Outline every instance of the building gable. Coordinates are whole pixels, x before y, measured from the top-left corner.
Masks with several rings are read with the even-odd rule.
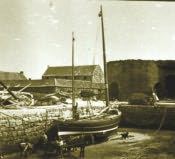
[[[27,80],[27,79],[24,75],[22,71],[20,73],[14,72],[8,72],[0,71],[0,80]]]
[[[48,67],[46,71],[45,72],[42,77],[45,78],[49,77],[47,78],[53,77],[51,78],[64,77],[62,78],[67,77],[71,77],[72,75],[72,66],[61,66],[59,67]],[[89,76],[93,76],[94,74],[95,68],[96,70],[97,65],[84,65],[80,66],[75,66],[74,71],[74,75],[78,77],[78,76],[82,76],[88,79]]]

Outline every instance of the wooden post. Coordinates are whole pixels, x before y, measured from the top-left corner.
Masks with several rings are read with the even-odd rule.
[[[75,107],[75,96],[74,81],[74,44],[75,40],[74,36],[74,32],[72,32],[72,117],[74,118],[75,117],[75,113],[76,113],[74,109]]]

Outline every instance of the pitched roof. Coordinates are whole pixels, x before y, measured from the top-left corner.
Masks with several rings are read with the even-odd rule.
[[[56,66],[54,67],[48,67],[44,74],[42,75],[45,76],[72,76],[72,66]],[[92,76],[94,71],[96,67],[100,67],[97,65],[83,65],[79,66],[75,66],[74,69],[74,75],[77,76]]]
[[[14,72],[8,72],[0,71],[0,80],[27,80],[27,79],[21,71],[20,73]]]
[[[75,88],[81,88],[86,89],[84,88],[88,89],[93,88],[99,89],[103,89],[105,88],[105,84],[103,83],[94,83],[87,81],[79,80],[75,80],[74,83]],[[59,87],[63,87],[70,88],[72,87],[72,80],[55,79],[55,86]]]

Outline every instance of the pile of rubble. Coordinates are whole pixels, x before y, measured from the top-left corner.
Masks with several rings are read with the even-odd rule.
[[[4,90],[2,91],[0,91],[0,107],[5,108],[10,108],[14,107],[12,108],[23,106],[30,106],[34,105],[34,99],[32,94],[27,92],[21,92],[25,89],[23,88],[22,90],[16,91],[12,91],[5,85],[4,84],[4,83],[0,81],[0,85],[3,86]]]

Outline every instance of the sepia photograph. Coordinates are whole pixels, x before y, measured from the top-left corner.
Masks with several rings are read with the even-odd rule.
[[[175,159],[175,59],[175,1],[127,0],[0,0],[0,159]]]

